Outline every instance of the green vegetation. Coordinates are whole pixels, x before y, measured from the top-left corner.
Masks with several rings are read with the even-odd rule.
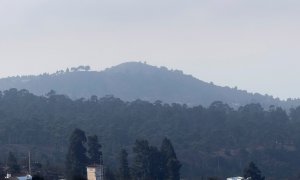
[[[261,172],[256,165],[252,162],[250,162],[248,166],[244,171],[244,177],[247,178],[251,178],[251,180],[265,180],[265,176],[264,178],[261,174]]]
[[[163,168],[165,172],[163,175],[164,179],[173,180],[180,180],[180,172],[181,164],[177,159],[177,157],[172,144],[171,145],[171,141],[169,139],[165,138],[163,141],[161,148],[161,151],[163,159]]]
[[[181,176],[190,179],[198,179],[210,177],[226,177],[242,175],[243,169],[253,160],[267,178],[281,179],[298,177],[300,170],[300,106],[287,111],[279,107],[272,106],[265,110],[258,104],[250,104],[234,109],[221,102],[214,102],[208,108],[201,106],[189,107],[185,105],[175,104],[164,104],[159,101],[154,103],[138,100],[131,102],[126,102],[111,96],[100,98],[94,96],[88,99],[81,99],[73,100],[63,95],[59,95],[53,92],[45,96],[36,96],[25,90],[12,89],[0,93],[0,154],[6,154],[10,151],[14,152],[21,165],[24,158],[31,151],[32,161],[37,161],[52,172],[63,172],[66,156],[70,150],[68,150],[69,138],[77,127],[85,131],[87,137],[97,135],[102,148],[104,164],[109,165],[112,172],[116,172],[115,177],[119,175],[119,155],[121,149],[128,149],[128,163],[137,170],[130,176],[149,174],[158,170],[152,167],[148,172],[139,171],[137,164],[144,166],[140,159],[146,159],[150,156],[156,159],[161,158],[159,152],[164,152],[170,156],[164,162],[168,161],[168,167],[154,161],[150,163],[168,169],[168,174],[175,178],[177,175],[171,171],[181,167]],[[159,150],[163,137],[167,137],[172,141],[172,145],[176,151],[176,156],[172,152],[172,148],[166,141]],[[137,152],[147,152],[147,156],[136,157]],[[79,138],[86,149],[88,146],[85,139]],[[5,165],[8,157],[2,156],[0,160]],[[136,139],[147,139],[152,146],[142,140],[136,141]],[[179,159],[181,163],[177,162],[175,157]],[[82,145],[77,142],[76,146]],[[135,147],[135,152],[131,151]]]
[[[118,176],[120,180],[130,180],[131,178],[129,165],[128,158],[128,154],[126,150],[124,149],[122,149],[119,156],[119,165]]]
[[[95,164],[103,164],[102,157],[102,152],[100,150],[102,146],[100,145],[102,144],[99,144],[98,138],[95,134],[94,136],[89,136],[88,139],[88,154],[90,158],[89,159],[89,163],[90,165]]]
[[[180,162],[177,160],[175,152],[171,143],[169,139],[164,139],[162,146],[162,151],[158,151],[157,147],[149,146],[148,140],[137,140],[133,149],[135,156],[132,171],[133,176],[132,179],[137,180],[180,180]],[[86,141],[85,132],[79,129],[75,129],[71,136],[69,144],[69,148],[68,153],[66,157],[66,171],[67,179],[71,180],[78,179],[85,179],[86,175],[86,167],[89,165],[98,165],[102,163],[100,160],[101,158],[101,153],[99,150],[101,146],[98,141],[98,136],[91,136],[87,139],[91,140],[88,144],[89,149],[90,161],[87,161],[86,150],[84,146]],[[123,148],[120,155],[119,170],[117,174],[118,179],[123,180],[127,180],[131,179],[130,174],[131,174],[129,164],[127,158],[128,154]],[[109,180],[117,179],[115,178],[116,173],[110,170],[110,168],[106,168],[105,177]]]
[[[88,163],[88,158],[86,155],[86,151],[87,151],[84,145],[85,144],[87,140],[86,139],[85,132],[79,129],[75,129],[70,138],[70,140],[66,161],[66,173],[67,179],[80,179],[86,177],[86,167]]]
[[[18,173],[20,172],[20,167],[15,156],[12,152],[9,152],[7,161],[8,171],[11,173],[15,173],[13,174]]]

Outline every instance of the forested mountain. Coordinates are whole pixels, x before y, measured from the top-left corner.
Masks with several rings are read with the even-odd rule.
[[[300,100],[281,101],[270,96],[250,93],[233,88],[217,86],[211,83],[204,82],[182,72],[177,70],[169,70],[164,67],[157,67],[148,65],[144,63],[130,62],[113,67],[100,72],[93,71],[89,71],[89,67],[83,66],[69,70],[59,71],[54,74],[45,74],[37,76],[32,76],[12,77],[0,79],[0,90],[6,90],[12,88],[23,89],[27,89],[31,92],[37,95],[46,95],[50,90],[54,90],[60,94],[64,94],[74,99],[83,97],[88,98],[92,95],[96,95],[100,97],[107,95],[113,95],[127,101],[132,101],[139,99],[154,102],[158,100],[168,103],[178,103],[192,105],[202,105],[207,106],[215,101],[220,101],[225,102],[231,106],[236,107],[250,103],[260,103],[264,107],[268,107],[271,105],[279,105],[283,107],[294,107],[300,104]]]
[[[159,101],[152,103],[139,100],[128,102],[109,96],[101,98],[94,96],[88,99],[81,99],[73,100],[63,95],[58,95],[52,92],[45,96],[37,96],[30,93],[26,90],[11,89],[0,93],[0,153],[4,156],[0,156],[2,164],[6,162],[6,155],[9,151],[14,152],[19,159],[30,150],[32,155],[32,160],[40,162],[46,166],[63,167],[70,134],[76,128],[81,128],[89,135],[97,135],[102,146],[104,163],[115,169],[120,149],[126,149],[129,154],[129,163],[132,163],[132,147],[136,139],[148,139],[151,144],[158,146],[164,137],[169,138],[172,142],[182,165],[182,176],[188,179],[201,179],[202,177],[215,176],[223,177],[241,175],[245,166],[251,161],[258,165],[267,179],[291,179],[298,176],[300,172],[300,106],[287,112],[281,108],[273,106],[265,110],[258,104],[250,104],[234,109],[218,100],[207,107],[200,106],[190,107],[179,104],[165,104]]]

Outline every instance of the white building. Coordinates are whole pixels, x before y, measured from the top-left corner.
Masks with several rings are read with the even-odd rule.
[[[18,180],[32,180],[32,176],[30,175],[26,175],[28,176],[17,177]]]
[[[231,178],[227,178],[227,180],[246,180],[242,177],[229,177]]]
[[[90,165],[92,166],[88,166],[87,169],[87,180],[104,180],[104,169],[103,165]]]
[[[32,176],[30,175],[23,176],[17,177],[12,177],[12,175],[11,174],[7,174],[5,177],[5,179],[12,180],[32,180]]]

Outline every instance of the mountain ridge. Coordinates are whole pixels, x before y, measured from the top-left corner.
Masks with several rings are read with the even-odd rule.
[[[158,100],[168,103],[175,103],[186,104],[191,106],[200,105],[208,106],[215,101],[222,101],[234,107],[238,107],[250,103],[259,103],[266,108],[271,105],[280,106],[287,108],[294,107],[300,104],[300,99],[282,101],[278,98],[274,98],[268,95],[262,95],[258,93],[250,93],[246,91],[235,88],[224,87],[205,82],[190,75],[185,74],[179,70],[170,70],[165,67],[158,67],[139,62],[126,62],[121,64],[107,68],[102,71],[91,71],[89,66],[81,66],[63,71],[58,71],[52,74],[48,74],[10,77],[0,79],[0,90],[3,91],[11,88],[26,89],[37,95],[44,95],[53,90],[60,94],[64,94],[72,98],[88,98],[93,95],[101,97],[108,95],[112,95],[127,101],[132,101],[138,99],[154,102]]]

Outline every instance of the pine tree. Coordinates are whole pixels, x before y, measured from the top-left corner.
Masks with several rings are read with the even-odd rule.
[[[126,150],[124,149],[122,149],[119,156],[119,164],[120,162],[119,170],[119,179],[122,180],[128,180],[132,179],[130,177],[130,172],[128,160],[128,154]]]
[[[162,143],[161,148],[161,152],[163,157],[164,165],[164,179],[169,180],[180,180],[180,170],[182,165],[181,164],[177,158],[177,157],[172,144],[170,140],[166,138],[165,138]]]
[[[12,152],[9,152],[7,162],[7,166],[9,167],[9,171],[14,174],[15,173],[19,173],[20,171],[20,167],[15,156]]]
[[[164,159],[162,154],[157,148],[157,147],[150,146],[149,149],[149,159],[150,177],[151,179],[160,180],[164,180],[164,163],[163,159]]]
[[[102,152],[100,150],[102,146],[100,145],[102,144],[99,144],[98,138],[95,134],[94,136],[89,136],[88,139],[88,146],[89,162],[91,164],[99,164],[103,165],[102,154]]]
[[[149,144],[147,140],[136,140],[135,145],[133,148],[133,152],[135,153],[135,156],[133,164],[133,178],[139,180],[145,180],[149,179],[150,175],[149,161]]]
[[[151,179],[159,180],[163,180],[164,174],[163,170],[162,172],[164,166],[163,162],[164,162],[162,157],[163,157],[161,153],[156,147],[150,146],[149,145],[147,140],[137,140],[133,149],[135,156],[133,166],[133,175],[134,179],[143,180],[153,180]]]
[[[66,173],[68,180],[81,179],[85,178],[86,176],[86,168],[88,161],[88,159],[86,155],[86,148],[84,147],[84,143],[86,143],[87,139],[86,140],[85,132],[79,129],[75,129],[72,134],[69,141],[70,141],[69,148],[67,153],[66,162]]]
[[[264,180],[265,178],[265,177],[261,175],[261,172],[256,165],[252,162],[250,162],[248,166],[244,171],[244,178],[248,178],[251,177],[251,180]]]

